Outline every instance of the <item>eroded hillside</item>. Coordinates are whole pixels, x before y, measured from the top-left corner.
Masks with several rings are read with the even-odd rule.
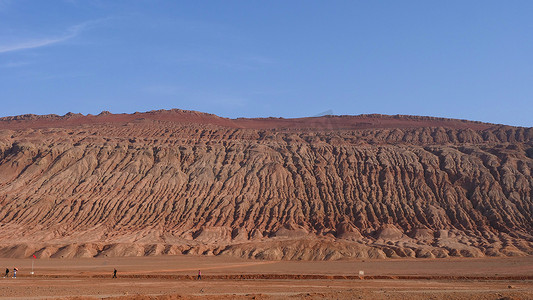
[[[0,119],[0,255],[12,257],[77,257],[175,254],[179,253],[229,255],[270,259],[337,259],[349,257],[391,257],[504,256],[533,254],[533,129],[426,117],[369,115],[290,119],[227,119],[195,112],[174,110],[134,114],[86,116],[71,114],[64,116],[23,116]]]

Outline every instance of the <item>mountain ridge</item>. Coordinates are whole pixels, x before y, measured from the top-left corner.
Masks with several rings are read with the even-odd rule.
[[[278,128],[290,123],[314,125],[319,128],[328,125],[337,125],[336,129],[350,129],[350,126],[361,124],[361,122],[370,122],[366,125],[372,125],[385,128],[399,126],[413,127],[444,126],[454,128],[467,128],[484,129],[501,126],[510,126],[501,124],[496,124],[459,119],[425,116],[403,115],[367,114],[355,115],[329,115],[310,117],[287,118],[277,117],[253,118],[226,118],[207,113],[189,110],[171,109],[169,110],[157,110],[142,112],[113,114],[107,111],[103,111],[98,115],[74,113],[69,112],[62,116],[55,114],[41,115],[29,114],[13,116],[0,117],[0,127],[7,128],[13,127],[19,129],[25,127],[48,127],[53,125],[58,126],[66,125],[75,126],[86,124],[113,122],[127,122],[142,119],[146,119],[181,122],[208,123],[215,125],[252,129],[269,129]],[[351,120],[359,120],[355,124]],[[342,121],[348,124],[343,125]],[[303,129],[313,129],[304,127]]]
[[[0,118],[0,257],[90,257],[174,254],[230,255],[263,259],[321,259],[408,257],[488,256],[533,255],[533,178],[533,128],[529,128],[429,117],[372,115],[352,116],[332,116],[292,119],[267,118],[253,119],[229,119],[192,111],[173,110],[131,114],[87,116],[75,114]]]

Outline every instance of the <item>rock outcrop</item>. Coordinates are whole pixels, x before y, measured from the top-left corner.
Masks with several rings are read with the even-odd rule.
[[[85,116],[77,114],[39,116],[31,115],[0,118],[0,257],[87,257],[179,254],[232,255],[265,259],[331,259],[354,258],[480,256],[533,255],[533,129],[458,120],[426,117],[371,115],[288,119],[228,119],[196,112],[172,110],[116,115],[106,113]]]

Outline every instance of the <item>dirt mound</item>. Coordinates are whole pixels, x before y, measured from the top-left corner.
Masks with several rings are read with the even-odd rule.
[[[378,230],[377,238],[382,240],[389,241],[396,241],[402,239],[404,236],[403,232],[395,226],[391,224],[383,224]]]
[[[231,241],[232,235],[232,229],[229,227],[203,227],[196,235],[194,239],[197,241],[208,244],[212,243],[227,242]]]
[[[432,241],[435,237],[433,230],[425,228],[417,228],[413,230],[410,236],[414,239],[418,240],[427,241]]]
[[[520,256],[533,254],[533,213],[532,209],[533,129],[429,117],[371,115],[289,119],[228,119],[192,111],[173,110],[130,114],[24,116],[0,118],[0,257],[28,257],[34,254],[45,257],[141,256],[180,253],[284,259],[336,259],[348,257],[377,257]]]

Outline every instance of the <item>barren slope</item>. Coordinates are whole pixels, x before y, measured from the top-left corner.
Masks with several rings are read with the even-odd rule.
[[[173,110],[133,114],[85,116],[75,114],[0,118],[0,255],[11,257],[77,257],[197,253],[275,259],[337,259],[349,257],[389,257],[404,256],[423,257],[533,255],[533,178],[533,129],[427,117],[369,115],[290,119],[228,119],[196,112]]]

